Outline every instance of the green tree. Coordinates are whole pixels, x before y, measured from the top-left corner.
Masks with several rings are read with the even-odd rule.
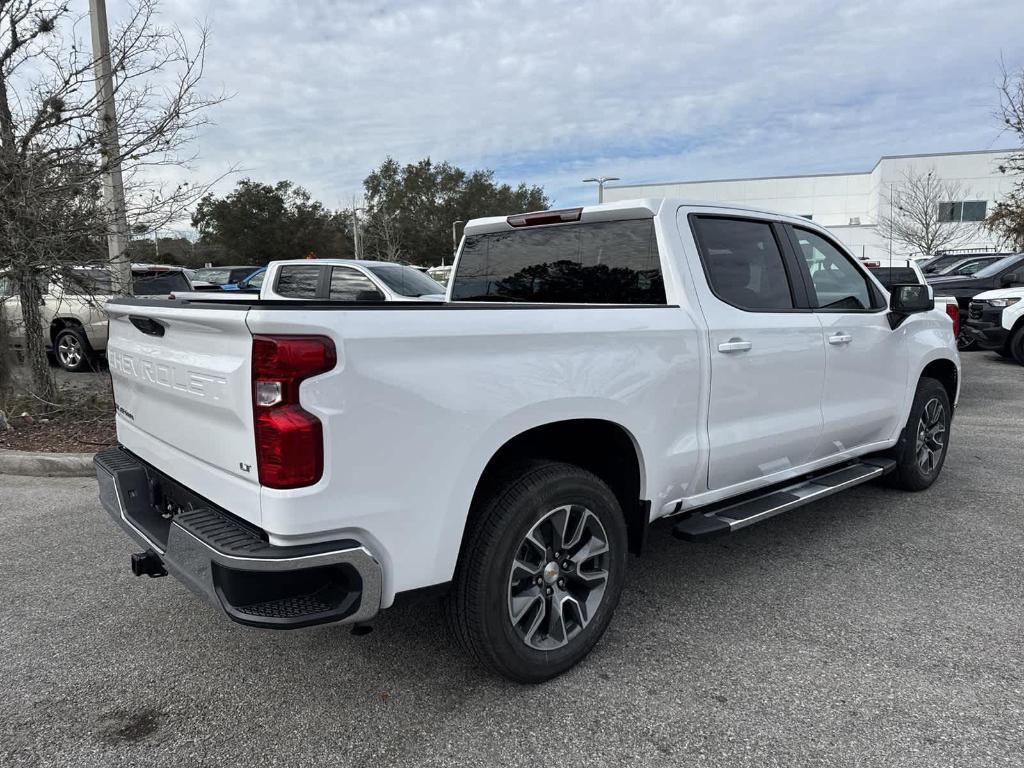
[[[222,248],[222,255],[217,259],[222,263],[229,261],[262,265],[274,259],[302,258],[313,252],[317,257],[352,258],[350,215],[344,211],[331,211],[313,198],[304,188],[286,180],[270,185],[243,178],[233,191],[221,198],[208,194],[200,201],[192,217],[192,224],[201,233],[200,245]]]
[[[1016,177],[1014,185],[1009,194],[1002,200],[997,202],[987,221],[987,226],[1002,239],[1005,244],[1014,250],[1024,250],[1024,67],[1015,73],[1008,72],[1003,66],[1000,90],[1000,108],[999,115],[1005,130],[1015,135],[1019,147],[999,168],[1001,173]]]
[[[548,208],[549,202],[542,187],[522,183],[515,187],[494,181],[494,172],[490,170],[467,171],[446,162],[436,163],[427,158],[416,163],[402,166],[390,156],[364,180],[366,200],[366,217],[364,257],[391,260],[396,258],[416,264],[433,265],[451,257],[451,235],[453,222],[482,216],[511,214]]]

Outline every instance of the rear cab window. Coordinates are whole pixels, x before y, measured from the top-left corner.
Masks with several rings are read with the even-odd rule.
[[[482,301],[569,304],[657,305],[666,304],[664,284],[653,219],[647,218],[536,227],[467,236],[452,282],[451,301]]]

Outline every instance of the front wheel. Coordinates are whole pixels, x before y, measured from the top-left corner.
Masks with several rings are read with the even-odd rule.
[[[604,633],[619,599],[624,578],[627,543],[626,528],[620,505],[608,486],[593,474],[574,465],[559,463],[532,464],[495,489],[470,527],[447,604],[449,622],[460,643],[483,665],[512,680],[528,683],[542,682],[564,672],[584,658]]]
[[[890,483],[905,490],[918,491],[928,488],[937,478],[943,465],[948,447],[952,413],[949,397],[944,387],[937,380],[925,377],[920,380],[907,423],[893,452],[897,467],[890,477]]]
[[[1013,332],[1008,341],[1007,345],[1010,356],[1020,365],[1024,365],[1024,324]]]

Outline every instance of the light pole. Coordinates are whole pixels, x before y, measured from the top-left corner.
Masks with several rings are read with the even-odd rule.
[[[614,177],[603,176],[599,177],[593,177],[581,180],[585,183],[598,183],[598,203],[602,203],[604,202],[603,198],[604,186],[606,182],[620,180],[620,177]]]
[[[98,114],[100,141],[107,163],[102,176],[102,196],[104,205],[110,218],[108,233],[108,249],[111,267],[119,293],[132,294],[130,259],[127,251],[128,233],[120,155],[109,46],[105,0],[89,0],[92,45],[98,102]]]
[[[453,262],[457,253],[458,247],[457,227],[466,223],[462,220],[456,220],[452,222],[452,244]],[[441,266],[444,266],[443,261]]]

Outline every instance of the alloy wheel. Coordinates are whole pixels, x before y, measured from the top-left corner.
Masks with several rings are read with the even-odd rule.
[[[944,405],[936,398],[932,398],[925,405],[920,418],[917,431],[916,450],[918,465],[924,474],[930,475],[937,467],[945,447],[946,433],[946,419]]]
[[[551,651],[565,646],[588,625],[601,605],[607,584],[610,553],[608,536],[599,518],[590,510],[580,505],[564,505],[549,511],[528,532],[518,548],[510,569],[508,584],[508,616],[517,635],[528,646],[536,650]]]
[[[82,346],[78,338],[70,334],[66,334],[61,339],[58,345],[58,356],[62,364],[68,368],[74,368],[80,364],[84,353]]]

